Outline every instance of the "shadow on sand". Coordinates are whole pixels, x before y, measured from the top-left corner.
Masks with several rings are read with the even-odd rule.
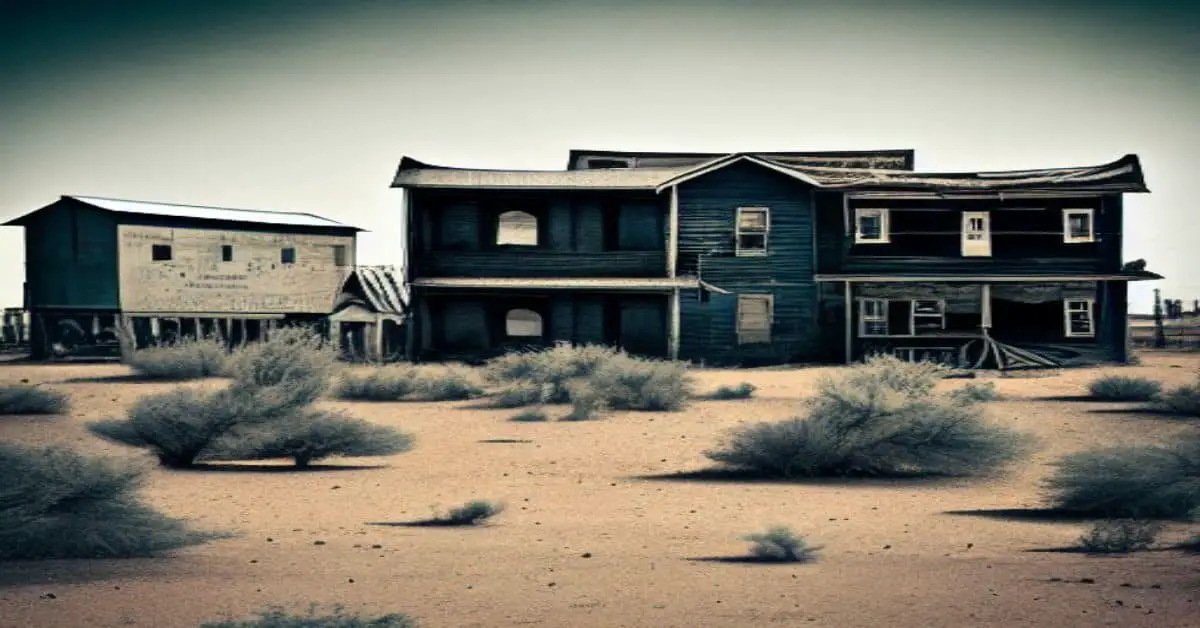
[[[79,584],[107,580],[131,580],[156,579],[179,571],[180,557],[165,555],[160,557],[150,558],[32,560],[6,562],[0,573],[0,587],[28,586],[33,585],[46,586]]]
[[[495,439],[483,439],[478,441],[479,443],[486,444],[526,444],[533,443],[533,440],[522,439],[493,438]]]
[[[969,516],[1009,521],[1045,523],[1072,523],[1076,524],[1085,522],[1102,520],[1103,517],[1066,510],[1050,508],[1011,508],[1009,509],[986,509],[945,511],[941,514],[956,516]]]
[[[176,384],[191,381],[200,381],[204,379],[217,379],[216,377],[206,378],[199,378],[181,377],[177,378],[155,377],[137,374],[124,374],[120,375],[69,378],[57,382],[63,384],[99,384],[110,383],[115,384],[148,383]]]
[[[845,476],[837,477],[807,477],[785,478],[764,475],[748,471],[713,468],[711,469],[631,476],[627,479],[646,481],[664,481],[716,483],[768,484],[880,487],[943,486],[952,486],[964,481],[960,478],[950,478],[941,476],[919,475],[886,478]]]
[[[491,523],[465,523],[443,519],[431,518],[429,519],[395,522],[367,522],[366,525],[376,526],[391,527],[432,528],[458,528],[473,529],[491,527]]]
[[[304,467],[282,464],[251,464],[217,463],[200,463],[187,468],[169,470],[180,473],[280,473],[284,474],[303,473],[336,472],[371,470],[386,468],[387,465],[349,465],[315,464]]]
[[[691,557],[683,559],[690,562],[703,562],[725,564],[744,564],[763,565],[786,566],[796,566],[808,564],[816,561],[811,560],[801,561],[791,561],[755,556],[716,556],[712,557]]]

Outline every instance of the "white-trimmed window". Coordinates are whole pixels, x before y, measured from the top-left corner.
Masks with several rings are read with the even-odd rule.
[[[945,302],[941,300],[912,300],[912,329],[914,334],[918,335],[924,332],[941,331],[945,329]]]
[[[744,294],[738,296],[736,325],[739,344],[770,343],[773,319],[773,295],[765,294]]]
[[[1064,313],[1065,333],[1066,337],[1094,337],[1095,333],[1094,316],[1094,299],[1064,299]]]
[[[736,256],[767,256],[767,243],[769,231],[769,209],[765,207],[738,207],[736,217]]]
[[[859,300],[859,337],[879,337],[888,335],[888,303],[886,299],[864,298]]]
[[[889,210],[881,208],[855,208],[855,242],[867,244],[872,243],[889,243]]]
[[[1081,209],[1063,209],[1063,225],[1064,243],[1089,243],[1095,241],[1094,209],[1088,208]]]
[[[528,309],[513,309],[506,314],[505,325],[505,332],[508,337],[515,338],[540,338],[543,334],[543,323],[542,318],[538,313]]]

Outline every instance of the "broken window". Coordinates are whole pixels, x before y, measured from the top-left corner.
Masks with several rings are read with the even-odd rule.
[[[538,246],[538,222],[536,217],[526,212],[513,210],[501,213],[498,218],[496,237],[496,245],[503,246]]]
[[[1094,301],[1090,299],[1068,299],[1064,301],[1065,331],[1067,337],[1093,337],[1095,333],[1094,326]]]
[[[514,309],[507,312],[505,323],[506,336],[520,338],[540,338],[543,334],[543,327],[542,316],[530,309]]]
[[[233,245],[221,245],[221,258],[222,262],[233,262]]]
[[[769,229],[769,209],[764,207],[741,207],[737,209],[736,224],[736,256],[759,256],[767,254],[767,241]]]
[[[912,325],[913,333],[931,332],[945,330],[945,302],[940,300],[913,300],[912,305]]]
[[[1094,220],[1094,210],[1090,209],[1063,209],[1064,221],[1064,242],[1071,243],[1086,243],[1095,241]]]
[[[152,261],[170,261],[172,258],[172,246],[163,244],[153,244],[151,250]]]
[[[859,333],[861,337],[884,336],[888,335],[889,328],[888,323],[888,300],[882,299],[865,298],[860,300],[859,323]]]
[[[889,243],[889,232],[888,217],[889,213],[887,209],[859,208],[855,210],[855,243]]]
[[[771,335],[773,319],[773,296],[768,294],[746,294],[738,296],[736,325],[739,344],[766,343],[771,342]]]
[[[294,247],[281,248],[281,255],[280,259],[282,264],[294,264],[296,259],[296,253]]]

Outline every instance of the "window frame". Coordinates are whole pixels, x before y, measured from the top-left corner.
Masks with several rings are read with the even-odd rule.
[[[348,266],[347,262],[348,252],[348,247],[344,244],[332,244],[333,262],[335,267],[340,268]]]
[[[866,297],[858,297],[858,336],[861,338],[877,338],[890,336],[890,325],[888,317],[889,313],[889,299],[884,298]],[[883,333],[867,333],[867,322],[882,322],[884,327]],[[879,304],[880,314],[867,318],[867,304],[872,303]]]
[[[1081,243],[1092,243],[1096,241],[1095,210],[1092,208],[1063,208],[1063,239],[1064,243],[1072,244]],[[1087,235],[1083,236],[1073,236],[1071,232],[1070,225],[1071,218],[1076,215],[1083,215],[1087,217],[1088,231]]]
[[[765,206],[745,206],[736,208],[735,217],[735,257],[760,257],[767,256],[769,251],[770,229],[771,225],[770,208]],[[747,230],[742,227],[742,216],[748,213],[761,213],[763,217],[763,227]],[[762,235],[763,241],[761,248],[745,248],[742,244],[742,235]]]
[[[234,249],[233,245],[229,244],[221,244],[221,261],[225,263],[232,262],[234,261]]]
[[[1078,298],[1067,298],[1063,299],[1064,332],[1065,337],[1070,338],[1094,338],[1096,334],[1095,305],[1095,298],[1076,297]],[[1087,312],[1088,328],[1088,332],[1077,332],[1073,331],[1071,323],[1071,313],[1082,311]],[[1075,310],[1070,307],[1074,304],[1085,304],[1087,309],[1079,310]]]
[[[173,246],[170,244],[151,244],[151,261],[156,262],[160,262],[173,261]],[[166,253],[166,257],[159,257],[158,252],[165,249]]]
[[[280,252],[280,264],[287,265],[294,265],[296,262],[297,256],[295,247],[281,247]],[[290,261],[287,259],[289,251],[291,259]]]
[[[538,311],[528,307],[511,307],[504,312],[504,336],[506,340],[513,341],[527,341],[535,339],[544,339],[546,331],[545,317]],[[532,314],[537,317],[538,333],[535,335],[515,335],[509,332],[510,318],[514,312],[527,312]]]
[[[495,232],[491,242],[491,246],[499,248],[511,248],[531,249],[540,247],[542,242],[541,231],[542,227],[541,223],[542,221],[541,217],[535,212],[518,208],[506,208],[499,211],[495,214]],[[500,242],[501,233],[501,229],[504,222],[504,217],[510,214],[522,214],[532,219],[534,240],[532,244],[506,242]]]
[[[735,330],[739,345],[750,344],[768,344],[773,341],[775,320],[774,313],[774,295],[769,293],[746,293],[738,295],[735,314]],[[766,321],[764,329],[747,329],[743,327],[744,322],[745,304],[754,301],[766,302]]]
[[[929,319],[937,318],[940,324],[938,330],[943,332],[946,328],[946,304],[945,299],[920,299],[914,298],[910,300],[910,326],[913,338],[927,334],[918,334],[916,322],[918,318]],[[938,313],[920,312],[917,311],[917,302],[936,303],[938,308]]]
[[[857,244],[885,244],[890,243],[890,210],[887,208],[855,208],[854,213],[854,242]],[[879,238],[865,238],[861,228],[861,222],[863,218],[869,216],[878,216],[880,221],[880,234]]]

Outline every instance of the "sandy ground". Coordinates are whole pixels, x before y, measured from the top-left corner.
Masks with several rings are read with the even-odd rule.
[[[235,531],[242,535],[151,560],[14,563],[0,565],[0,626],[189,628],[227,614],[243,616],[272,603],[303,609],[311,602],[414,615],[426,626],[668,627],[776,625],[858,627],[1069,626],[1200,627],[1200,558],[1171,551],[1102,558],[1028,551],[1072,544],[1085,527],[1081,523],[950,513],[1038,507],[1038,481],[1060,454],[1094,446],[1168,439],[1196,425],[1124,411],[1132,406],[1046,399],[1079,393],[1097,370],[1066,371],[1043,378],[994,378],[1006,400],[991,405],[993,419],[1040,435],[1041,452],[1002,481],[953,483],[891,482],[742,483],[638,479],[642,476],[706,468],[703,451],[717,444],[726,431],[744,422],[791,417],[825,368],[699,372],[704,387],[749,380],[760,387],[758,399],[697,403],[682,413],[619,413],[594,422],[522,424],[506,421],[514,412],[472,409],[472,403],[337,404],[375,422],[403,427],[418,438],[414,452],[375,461],[384,467],[290,473],[154,471],[145,495],[155,506],[205,527]],[[140,395],[169,388],[161,383],[56,383],[74,396],[75,409],[70,417],[0,417],[0,439],[31,444],[65,443],[86,451],[138,458],[140,453],[107,444],[85,433],[85,421],[118,415]],[[825,548],[819,563],[804,565],[751,565],[692,560],[700,557],[745,555],[743,535],[773,524],[788,524]],[[432,507],[449,507],[474,498],[503,500],[509,509],[492,525],[475,529],[410,528],[369,525],[428,517]],[[46,382],[121,375],[123,366],[0,366],[0,380]],[[1180,384],[1194,375],[1200,355],[1162,353],[1144,356],[1144,365],[1119,370]],[[1167,540],[1190,532],[1174,527]]]

